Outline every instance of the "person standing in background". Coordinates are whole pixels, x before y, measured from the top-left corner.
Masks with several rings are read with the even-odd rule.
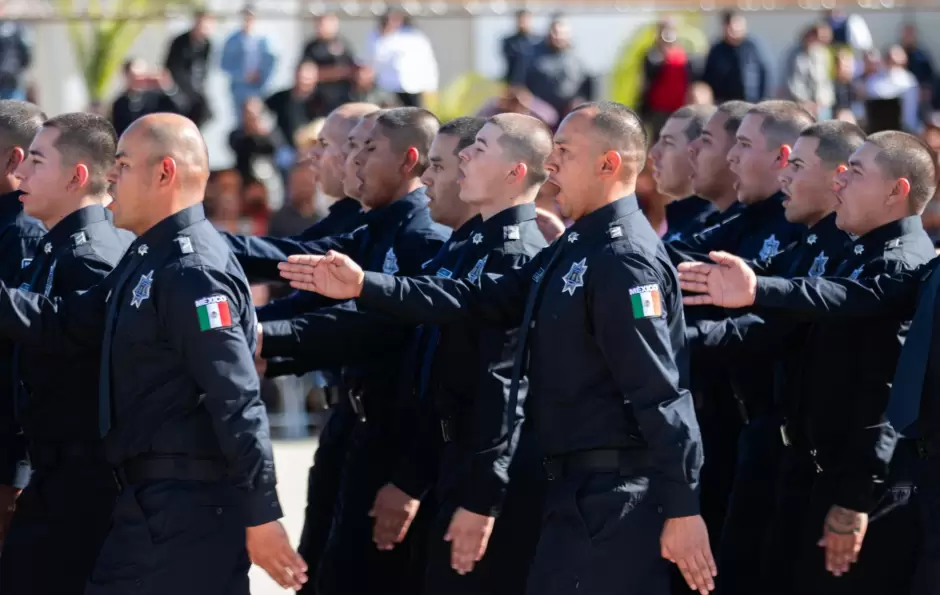
[[[229,76],[235,114],[241,123],[244,103],[251,97],[263,97],[265,87],[273,73],[276,63],[276,58],[271,49],[267,38],[254,32],[255,22],[255,12],[250,6],[242,10],[243,27],[231,35],[224,44],[221,65],[222,70]]]
[[[551,105],[558,114],[559,119],[563,118],[576,106],[593,98],[593,84],[585,64],[572,49],[570,25],[562,15],[555,15],[552,20],[548,37],[536,46],[526,72],[525,85],[533,95]]]
[[[532,33],[531,28],[532,12],[523,8],[516,13],[516,32],[502,40],[502,55],[506,64],[506,70],[503,81],[508,85],[519,85],[523,83],[527,67],[537,43],[537,38]]]
[[[28,32],[26,28],[21,22],[13,20],[0,20],[0,99],[14,99],[21,100],[25,99],[26,93],[24,75],[32,61],[32,50]],[[0,5],[0,18],[5,11]]]
[[[426,35],[412,25],[405,14],[394,9],[381,17],[378,32],[373,34],[368,43],[367,62],[375,69],[377,86],[382,90],[397,94],[403,107],[420,107],[423,103],[423,93],[438,91],[439,75],[438,65],[430,41]]]
[[[123,72],[125,79],[125,91],[113,102],[111,110],[111,121],[118,135],[122,134],[135,120],[146,115],[160,112],[180,114],[184,111],[180,92],[167,72],[154,73],[145,61],[138,59],[130,59],[123,64]]]
[[[820,23],[811,26],[804,31],[800,45],[792,50],[784,66],[784,83],[783,96],[798,103],[818,119],[827,119],[831,118],[835,101],[835,91],[831,74],[831,55],[823,42],[823,29],[827,25]]]
[[[723,38],[714,44],[708,54],[702,80],[712,88],[715,100],[719,104],[731,100],[743,100],[754,104],[766,98],[768,73],[767,66],[757,46],[747,35],[747,24],[744,16],[728,10],[722,16],[724,28]]]
[[[170,73],[186,105],[183,114],[200,127],[213,116],[205,90],[208,73],[208,63],[212,45],[209,39],[214,25],[214,20],[211,15],[201,10],[196,12],[194,26],[174,39],[170,44],[165,61],[165,67]]]
[[[340,105],[350,101],[353,84],[357,69],[356,58],[351,45],[347,39],[339,34],[339,19],[336,14],[328,12],[315,18],[315,37],[308,42],[302,51],[301,62],[313,62],[318,67],[319,77],[318,90],[325,104],[324,116]]]
[[[651,139],[658,139],[659,132],[671,114],[683,106],[686,94],[693,76],[689,58],[684,48],[677,42],[678,34],[674,23],[670,20],[664,20],[658,24],[658,35],[655,43],[644,58],[644,85],[641,97],[640,114],[651,130]]]

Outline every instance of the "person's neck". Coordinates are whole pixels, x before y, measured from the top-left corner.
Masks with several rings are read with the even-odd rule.
[[[765,185],[762,186],[762,189],[759,193],[760,199],[753,202],[761,202],[777,194],[781,191],[781,187],[778,180],[775,179],[773,182],[768,181]]]
[[[522,194],[510,197],[501,197],[487,202],[480,205],[479,212],[484,221],[489,219],[501,212],[518,205],[534,201],[534,196],[532,192],[528,192]]]
[[[720,194],[714,197],[704,197],[716,207],[719,212],[724,212],[737,202],[737,196],[733,186],[726,189]]]
[[[420,180],[420,178],[411,178],[403,183],[396,192],[389,204],[390,204],[399,200],[410,194],[416,190],[424,186],[424,185]]]
[[[887,213],[880,217],[869,222],[866,228],[857,230],[853,233],[861,237],[873,232],[873,231],[891,223],[898,221],[910,215],[909,213],[901,211],[899,212]]]
[[[812,219],[806,222],[807,227],[810,229],[814,228],[817,225],[824,219],[835,211],[831,209],[829,210],[821,211],[813,216]]]
[[[694,192],[690,188],[671,195],[665,195],[668,203],[678,202],[690,198],[694,196]]]
[[[191,197],[186,196],[167,201],[163,204],[164,208],[158,209],[154,209],[145,220],[138,225],[126,228],[140,238],[148,231],[161,222],[171,217],[184,210],[202,202],[202,196],[196,195]]]
[[[103,204],[105,197],[100,195],[98,196],[84,196],[77,199],[68,199],[62,202],[62,209],[58,212],[46,217],[41,218],[41,221],[48,230],[52,230],[57,224],[70,215],[83,208],[96,204]]]
[[[479,214],[479,211],[474,209],[466,209],[458,219],[456,219],[452,228],[455,231],[461,228],[477,215]]]
[[[583,216],[590,214],[626,196],[634,194],[636,190],[636,178],[631,180],[614,182],[597,194],[598,198],[588,201]]]

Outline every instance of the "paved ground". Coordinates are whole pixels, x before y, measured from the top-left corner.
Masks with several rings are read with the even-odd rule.
[[[285,517],[282,522],[284,522],[292,543],[296,547],[302,527],[306,493],[307,475],[316,445],[316,439],[276,441],[274,447],[276,466],[278,477],[278,491]],[[291,592],[281,588],[267,576],[265,572],[257,567],[253,567],[250,574],[252,595],[278,595]]]

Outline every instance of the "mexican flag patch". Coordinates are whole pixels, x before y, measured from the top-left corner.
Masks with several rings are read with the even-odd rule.
[[[201,331],[204,331],[232,326],[232,322],[228,299],[226,296],[217,295],[200,299],[195,302]]]
[[[657,284],[648,285],[631,288],[629,292],[630,294],[633,315],[635,319],[639,319],[657,317],[662,315],[662,301],[660,291]]]

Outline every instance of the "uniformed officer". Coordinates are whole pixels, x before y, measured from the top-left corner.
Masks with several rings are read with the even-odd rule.
[[[788,353],[783,347],[792,343],[799,326],[778,317],[755,319],[751,314],[719,321],[698,321],[688,328],[692,335],[703,334],[691,338],[692,358],[701,366],[733,361],[750,352],[775,363],[776,389],[774,403],[747,403],[748,422],[741,434],[733,486],[722,531],[718,561],[722,573],[717,585],[723,594],[750,594],[761,590],[760,579],[761,548],[753,545],[763,543],[770,524],[765,505],[774,498],[779,456],[783,447],[779,434],[781,419],[778,400],[781,374],[794,374],[802,359],[798,353]],[[832,179],[846,164],[850,156],[864,141],[864,131],[852,124],[834,121],[813,124],[802,132],[794,145],[787,167],[780,176],[786,219],[807,226],[803,236],[774,258],[769,267],[761,269],[763,273],[784,276],[820,276],[835,269],[851,240],[849,235],[836,227],[834,210],[838,202],[832,187]],[[740,328],[741,324],[754,322],[770,326],[757,332],[754,327]]]
[[[205,218],[201,204],[208,175],[208,158],[204,142],[193,122],[172,114],[154,114],[137,120],[119,140],[116,163],[109,174],[116,224],[139,235],[110,276],[86,292],[52,300],[40,294],[3,288],[0,292],[0,331],[20,344],[101,353],[98,436],[106,436],[106,451],[122,486],[110,528],[86,592],[91,594],[136,591],[148,593],[248,593],[249,557],[285,587],[299,588],[306,578],[303,561],[292,551],[281,523],[271,443],[252,356],[255,322],[247,281],[217,232]]]
[[[25,452],[21,464],[33,467],[29,483],[20,497],[0,563],[0,591],[11,595],[41,593],[82,593],[106,535],[118,489],[98,435],[97,406],[99,356],[97,352],[61,353],[28,346],[14,348],[14,393],[3,392],[3,415],[14,417],[28,443],[28,461]],[[37,218],[50,230],[29,266],[23,271],[21,287],[53,298],[88,289],[106,277],[131,243],[112,226],[102,205],[108,195],[107,175],[113,164],[117,138],[111,124],[104,118],[84,113],[65,114],[45,122],[29,148],[29,156],[16,170],[25,212]],[[46,560],[50,555],[59,560],[56,572],[50,572]],[[49,374],[50,357],[58,359],[56,374]]]
[[[910,486],[916,478],[917,446],[905,440],[896,445],[896,431],[883,422],[893,377],[909,314],[903,312],[869,318],[864,325],[841,322],[818,323],[811,327],[800,376],[790,379],[786,425],[782,435],[787,444],[775,517],[773,575],[782,592],[817,593],[868,593],[907,592],[915,568],[919,524],[910,501]],[[835,274],[846,273],[851,280],[909,274],[934,257],[933,247],[921,224],[920,216],[934,192],[936,169],[932,154],[916,137],[894,131],[873,134],[851,159],[849,171],[838,177],[837,225],[859,236]],[[709,296],[688,301],[718,303],[730,306],[753,304],[752,273],[739,260],[715,253],[723,267],[690,266],[684,286],[693,291],[708,290]],[[783,566],[785,559],[793,562],[793,584],[779,579],[791,575]],[[785,538],[796,527],[797,554]],[[799,278],[786,284],[796,287],[806,284]]]
[[[440,458],[436,493],[439,508],[431,531],[424,593],[523,593],[527,574],[538,538],[543,494],[543,473],[531,432],[522,430],[523,415],[507,426],[506,413],[511,393],[512,349],[516,332],[459,322],[450,326],[426,328],[417,395],[430,411],[430,422],[412,448],[411,459],[375,501],[376,536],[379,543],[396,538],[400,529],[400,491],[406,494],[413,510],[434,479],[422,473]],[[439,276],[477,281],[482,274],[501,275],[517,270],[547,245],[535,219],[534,197],[547,176],[544,164],[552,149],[551,129],[532,117],[504,113],[488,120],[471,146],[461,149],[459,171],[456,156],[449,167],[459,174],[459,199],[473,206],[481,216],[471,221],[469,241],[461,250],[452,252],[428,266]],[[517,411],[522,412],[526,391],[523,383],[517,399]]]
[[[666,239],[677,239],[689,231],[700,231],[705,220],[718,209],[706,199],[694,195],[692,188],[692,164],[689,158],[689,144],[700,136],[704,127],[717,109],[713,106],[688,105],[683,107],[671,114],[664,124],[657,141],[650,150],[650,159],[658,192],[672,200],[665,207],[668,228]]]
[[[46,230],[39,221],[25,214],[20,200],[19,183],[13,172],[25,158],[28,147],[46,117],[39,107],[28,102],[13,100],[0,100],[0,156],[3,166],[0,176],[0,280],[11,286],[15,284],[22,270],[28,265]],[[29,479],[29,467],[21,464],[25,443],[15,437],[18,432],[12,415],[0,415],[0,515],[0,548],[13,513],[16,497]],[[13,380],[11,376],[12,347],[4,342],[0,347],[0,386],[11,387]],[[13,393],[6,391],[9,398]]]
[[[324,257],[296,256],[279,266],[295,288],[314,290],[339,298],[357,297],[363,306],[380,308],[414,321],[445,323],[477,316],[521,330],[512,373],[510,398],[515,401],[524,368],[528,370],[533,399],[528,403],[550,483],[540,539],[527,586],[528,593],[665,593],[669,591],[668,567],[660,556],[676,561],[692,588],[705,594],[713,588],[714,566],[695,491],[701,460],[701,444],[690,395],[685,388],[684,324],[679,304],[678,281],[660,242],[633,195],[636,178],[646,159],[646,136],[641,121],[631,110],[610,101],[580,105],[563,121],[555,137],[555,148],[547,164],[549,182],[559,187],[558,200],[566,216],[576,221],[563,237],[521,269],[497,279],[484,274],[478,284],[437,277],[404,279],[364,272],[349,258],[334,252]]]

